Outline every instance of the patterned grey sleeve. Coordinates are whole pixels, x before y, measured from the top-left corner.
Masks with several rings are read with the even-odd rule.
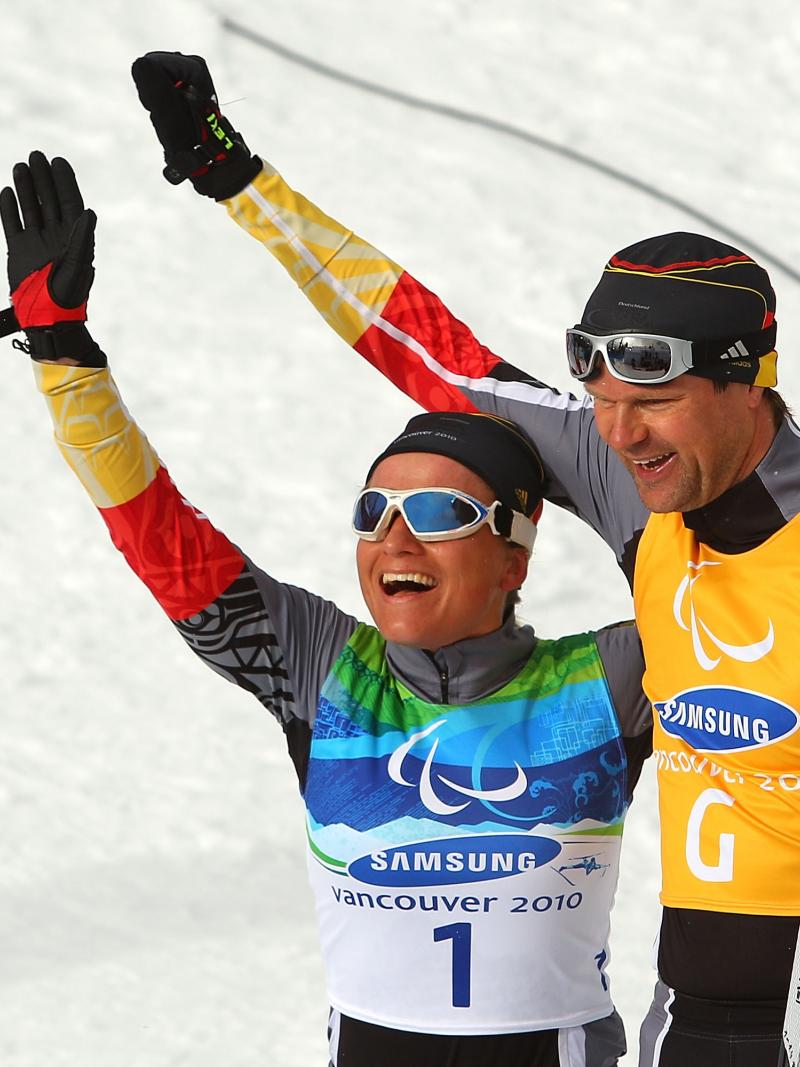
[[[304,590],[278,582],[248,561],[237,579],[204,610],[175,624],[186,643],[210,667],[228,680],[253,694],[284,726],[294,719],[313,725],[319,692],[330,669],[358,622],[331,603]]]

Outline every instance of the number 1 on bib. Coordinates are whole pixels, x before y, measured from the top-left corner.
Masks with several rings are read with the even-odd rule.
[[[452,1007],[470,1007],[471,985],[470,971],[471,967],[471,923],[455,923],[433,929],[433,937],[435,942],[452,940]]]

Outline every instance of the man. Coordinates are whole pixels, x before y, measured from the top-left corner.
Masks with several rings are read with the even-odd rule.
[[[611,545],[632,587],[648,665],[644,683],[655,707],[662,825],[663,919],[658,952],[659,984],[641,1035],[641,1064],[773,1065],[779,1056],[780,1033],[800,911],[800,737],[790,635],[796,627],[800,585],[795,540],[800,524],[800,436],[775,390],[775,302],[768,276],[750,257],[718,241],[692,234],[670,234],[634,245],[612,257],[568,345],[571,370],[588,385],[589,399],[563,396],[505,363],[485,347],[408,273],[290,189],[268,164],[261,164],[219,114],[206,65],[197,58],[155,52],[134,63],[134,77],[164,149],[170,180],[189,178],[199,193],[224,202],[233,218],[276,256],[332,327],[363,356],[426,408],[495,413],[519,423],[537,444],[545,470],[544,495],[582,517]],[[217,133],[223,127],[230,133],[222,150]]]
[[[147,585],[190,648],[217,672],[253,694],[281,722],[306,806],[309,872],[317,906],[330,1000],[330,1046],[332,1067],[612,1067],[625,1050],[623,1026],[612,1005],[607,974],[609,919],[616,884],[624,816],[651,739],[651,713],[639,686],[643,667],[637,634],[630,624],[545,642],[513,618],[516,593],[525,578],[541,506],[541,466],[527,439],[507,421],[479,414],[427,413],[414,418],[373,462],[353,513],[359,583],[376,626],[366,625],[307,591],[283,584],[249,560],[184,499],[121,401],[101,351],[84,324],[92,278],[94,214],[86,209],[69,163],[34,152],[0,196],[13,304],[54,423],[57,441],[135,573]],[[315,507],[310,489],[303,506]]]

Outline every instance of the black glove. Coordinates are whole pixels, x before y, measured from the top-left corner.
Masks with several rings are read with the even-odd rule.
[[[88,296],[94,277],[93,259],[96,214],[86,209],[72,168],[64,158],[54,158],[51,164],[41,152],[33,151],[28,164],[18,163],[13,170],[14,190],[7,186],[0,193],[0,217],[8,248],[8,273],[12,302],[18,326],[26,331],[29,355],[38,360],[53,360],[68,356],[84,366],[104,366],[107,360],[84,326]]]
[[[151,52],[133,62],[132,74],[142,104],[149,111],[151,120],[163,149],[166,166],[163,172],[168,181],[178,185],[187,177],[199,194],[223,201],[240,192],[262,168],[262,160],[251,154],[242,137],[220,112],[215,89],[205,61],[200,57],[168,52]]]

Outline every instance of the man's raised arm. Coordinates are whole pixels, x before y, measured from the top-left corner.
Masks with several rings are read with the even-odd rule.
[[[603,536],[627,570],[627,558],[646,517],[630,477],[596,433],[590,401],[559,393],[513,367],[479,342],[470,329],[450,312],[440,299],[395,262],[292,189],[272,166],[251,154],[242,137],[220,113],[213,82],[202,58],[158,51],[135,61],[132,74],[164,151],[164,175],[174,185],[188,178],[198,193],[224,204],[233,220],[258,240],[280,263],[332,329],[399,388],[427,410],[481,411],[504,416],[521,426],[534,441],[546,467],[546,497],[579,515]]]

